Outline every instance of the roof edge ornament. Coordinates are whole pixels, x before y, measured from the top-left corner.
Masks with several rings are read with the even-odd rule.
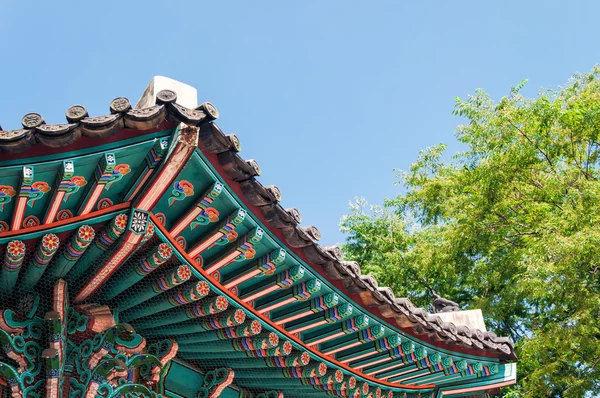
[[[459,304],[451,300],[444,298],[437,294],[438,293],[433,292],[434,302],[433,300],[432,306],[434,310],[433,313],[456,312],[460,310]]]
[[[174,102],[187,108],[194,109],[198,106],[198,100],[197,89],[191,86],[176,80],[162,76],[155,76],[150,82],[137,102],[134,109],[141,109],[148,108],[155,105],[157,102],[157,94],[164,90],[168,90],[177,94]]]

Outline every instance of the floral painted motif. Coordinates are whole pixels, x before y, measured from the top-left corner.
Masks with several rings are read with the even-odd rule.
[[[165,260],[171,257],[173,251],[170,245],[166,243],[161,243],[158,247],[158,254],[161,259]]]
[[[116,216],[115,221],[115,226],[120,230],[125,230],[125,229],[127,226],[128,218],[126,214],[120,214]]]
[[[45,194],[51,190],[50,186],[46,182],[42,181],[37,181],[39,182],[35,182],[30,186],[25,186],[21,188],[20,196],[25,196],[29,198],[27,202],[28,206],[33,208],[36,201],[43,197]]]
[[[354,389],[356,386],[356,380],[354,376],[352,376],[349,378],[348,385],[350,389]]]
[[[300,357],[301,365],[308,365],[308,364],[310,361],[310,354],[306,351],[304,351]]]
[[[235,311],[234,318],[237,324],[240,324],[244,322],[246,317],[246,315],[243,310],[239,309],[238,309]]]
[[[87,184],[85,177],[81,176],[74,176],[69,180],[61,181],[58,190],[66,193],[63,199],[63,202],[67,202],[72,194],[77,193],[81,188]]]
[[[187,280],[189,279],[191,275],[191,271],[189,267],[185,265],[182,265],[178,267],[177,272],[177,276],[182,280]]]
[[[327,365],[325,363],[321,362],[319,365],[318,370],[319,376],[323,376],[327,371]]]
[[[251,323],[250,328],[252,332],[253,335],[258,335],[262,330],[262,326],[259,321],[255,320],[254,319]]]
[[[277,345],[279,341],[279,339],[278,335],[272,332],[270,332],[268,337],[269,345],[273,347]]]
[[[50,233],[43,236],[42,241],[42,245],[45,250],[49,252],[51,252],[57,250],[60,242],[58,237],[54,234]]]
[[[289,341],[285,341],[283,345],[283,352],[282,354],[286,356],[290,354],[293,348],[291,343]]]
[[[0,221],[0,233],[8,231],[9,227],[7,223],[4,221]]]
[[[10,241],[7,245],[7,253],[11,255],[11,256],[15,258],[24,256],[25,252],[25,245],[22,241],[18,240],[12,240],[14,241]]]
[[[369,385],[366,383],[364,383],[362,387],[363,394],[368,394],[369,390]]]
[[[82,225],[78,230],[78,235],[79,239],[85,242],[88,242],[93,240],[95,236],[95,231],[91,226],[87,225]]]
[[[196,291],[197,291],[199,295],[204,296],[208,295],[210,292],[210,288],[208,284],[204,281],[201,281],[197,283],[196,287]]]
[[[185,180],[184,180],[174,182],[172,193],[170,197],[168,198],[169,206],[171,206],[177,201],[181,201],[190,196],[194,195],[194,188],[193,184]]]
[[[65,220],[71,218],[73,216],[71,211],[67,209],[62,209],[64,210],[60,210],[57,214],[57,218],[56,216],[57,221]]]
[[[133,212],[131,224],[131,228],[134,232],[139,234],[147,231],[148,218],[147,214],[136,210],[133,211]]]
[[[4,210],[4,205],[10,202],[12,198],[16,195],[16,192],[13,187],[5,185],[0,185],[0,212]]]
[[[334,378],[337,383],[341,383],[343,380],[344,376],[343,372],[339,369],[338,369],[335,371]]]
[[[215,304],[217,309],[221,310],[221,311],[226,309],[228,307],[228,303],[227,299],[223,296],[219,296],[216,300]]]
[[[100,180],[108,181],[106,183],[105,190],[109,190],[114,183],[119,181],[132,170],[130,168],[128,164],[120,164],[115,166],[112,172],[113,173],[106,177],[103,175]]]

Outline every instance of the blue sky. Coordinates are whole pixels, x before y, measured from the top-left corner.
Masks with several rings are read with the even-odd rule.
[[[458,150],[453,129],[461,120],[451,115],[454,96],[464,96],[480,87],[498,98],[524,78],[530,79],[524,93],[533,96],[540,87],[555,87],[566,82],[572,72],[587,72],[598,62],[600,42],[596,28],[600,4],[594,1],[563,2],[553,1],[522,2],[440,1],[416,2],[392,1],[138,1],[37,2],[0,0],[0,104],[0,123],[4,129],[18,128],[22,114],[33,111],[41,113],[48,123],[63,123],[65,109],[78,102],[86,106],[91,115],[106,114],[111,98],[124,95],[135,102],[153,75],[165,75],[197,87],[200,101],[212,101],[220,111],[219,125],[226,133],[236,133],[243,144],[242,157],[257,159],[263,171],[261,182],[280,186],[285,207],[298,207],[306,224],[316,225],[323,234],[322,243],[331,244],[344,240],[337,226],[351,199],[361,195],[374,204],[401,192],[395,184],[394,168],[407,169],[422,148],[441,142],[447,143],[451,152]]]

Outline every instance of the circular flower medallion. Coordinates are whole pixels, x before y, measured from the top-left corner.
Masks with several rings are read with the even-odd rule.
[[[273,347],[277,345],[279,341],[279,337],[274,333],[272,331],[269,335],[268,340],[271,347]]]
[[[95,232],[93,228],[91,226],[87,225],[82,225],[78,230],[78,237],[81,241],[88,242],[92,241],[93,240],[95,236]]]
[[[216,300],[216,302],[215,304],[217,308],[218,309],[222,311],[228,308],[228,303],[227,299],[223,296],[219,296]]]
[[[319,364],[318,369],[318,376],[324,376],[327,371],[327,365],[323,362]]]
[[[302,367],[303,366],[308,365],[308,364],[310,361],[310,355],[307,351],[303,352],[300,358]]]
[[[238,309],[235,311],[234,318],[237,324],[240,324],[244,322],[246,317],[246,315],[244,311],[240,309]]]
[[[161,259],[166,261],[166,260],[170,258],[172,254],[172,249],[169,244],[165,243],[161,243],[158,247],[158,254]]]
[[[362,387],[362,391],[364,395],[368,394],[369,390],[369,385],[366,383],[364,383]]]
[[[18,240],[12,240],[14,241],[10,241],[7,245],[7,252],[11,257],[15,258],[19,258],[24,256],[25,252],[25,245],[22,241]]]
[[[349,378],[348,385],[350,389],[354,389],[356,386],[356,380],[354,376],[352,376]]]
[[[342,371],[338,369],[337,369],[334,375],[334,380],[335,378],[336,383],[341,383],[343,380],[344,376]]]
[[[196,292],[197,292],[199,296],[203,297],[207,295],[210,291],[210,288],[208,284],[204,281],[201,281],[196,284]]]
[[[290,354],[293,348],[292,344],[288,341],[285,341],[283,345],[283,350],[282,355],[286,356]]]
[[[191,272],[190,268],[186,265],[182,265],[178,267],[177,272],[177,276],[180,281],[187,281],[191,276]]]
[[[259,321],[255,320],[254,319],[251,323],[250,329],[251,329],[253,335],[257,335],[262,331],[262,327]]]
[[[60,242],[58,237],[54,234],[50,233],[43,236],[42,241],[42,245],[46,252],[53,252],[57,250]]]
[[[126,214],[120,214],[116,216],[115,221],[115,226],[118,230],[123,231],[124,231],[127,226],[127,224],[128,218]]]

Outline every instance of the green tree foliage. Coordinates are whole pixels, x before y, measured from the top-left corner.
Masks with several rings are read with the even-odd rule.
[[[536,98],[528,99],[519,93],[522,83],[496,103],[481,90],[464,100],[457,98],[454,113],[466,119],[466,124],[457,128],[456,137],[467,149],[448,161],[443,160],[444,146],[440,145],[424,150],[409,171],[399,174],[406,193],[371,208],[362,199],[352,204],[350,214],[342,218],[341,229],[349,235],[344,248],[347,258],[361,262],[364,273],[374,274],[382,285],[391,286],[397,295],[411,298],[418,305],[425,306],[432,301],[432,290],[459,303],[465,308],[482,308],[489,327],[498,334],[511,336],[516,343],[519,377],[518,385],[506,393],[516,396],[553,396],[578,397],[600,394],[600,130],[600,67],[587,74],[574,76],[563,89],[541,91]]]

